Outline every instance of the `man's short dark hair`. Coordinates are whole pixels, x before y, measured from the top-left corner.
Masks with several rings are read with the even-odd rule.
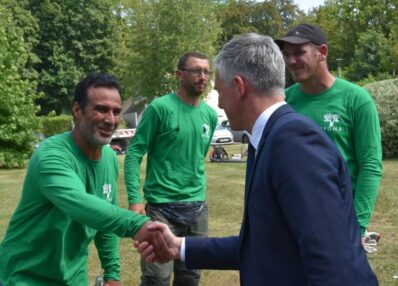
[[[208,60],[208,57],[204,54],[200,52],[194,51],[190,51],[181,56],[178,62],[177,69],[182,70],[186,68],[186,64],[187,60],[191,57]]]
[[[87,92],[89,88],[94,87],[101,87],[114,88],[118,90],[119,94],[121,94],[121,86],[118,80],[112,75],[105,73],[98,72],[94,72],[89,74],[76,85],[74,97],[74,102],[78,102],[81,108],[85,109],[87,102]]]

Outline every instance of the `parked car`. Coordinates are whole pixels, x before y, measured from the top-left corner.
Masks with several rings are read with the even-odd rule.
[[[126,150],[131,139],[134,135],[136,130],[135,128],[133,129],[117,129],[113,135],[110,144],[111,148],[119,155],[125,154]]]
[[[212,145],[223,144],[230,144],[234,143],[233,136],[233,134],[226,128],[219,124],[217,124],[216,128],[213,135],[211,143]]]
[[[226,128],[233,134],[233,138],[235,142],[249,143],[251,135],[245,130],[234,130],[230,127],[229,122],[228,120],[225,120],[221,122],[221,126],[225,127]]]

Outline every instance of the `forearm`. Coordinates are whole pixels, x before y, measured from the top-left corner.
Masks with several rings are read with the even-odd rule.
[[[373,172],[370,174],[367,172],[363,172],[359,174],[354,195],[354,205],[357,217],[357,219],[361,229],[361,235],[364,236],[367,228],[370,222],[375,204],[377,199],[379,187],[381,179],[381,170],[379,174]]]
[[[142,160],[142,156],[137,156],[137,151],[134,145],[130,145],[128,148],[124,164],[124,173],[126,190],[129,204],[133,204],[142,203],[143,201],[142,197],[140,193],[140,167]]]
[[[99,258],[101,263],[101,266],[104,271],[104,280],[108,281],[120,281],[120,266],[119,243],[119,238],[113,234],[109,233],[104,233],[98,232],[94,239],[95,244],[97,249]]]
[[[135,233],[148,218],[117,207],[112,205],[103,199],[91,194],[87,194],[85,186],[82,183],[77,174],[66,168],[69,166],[63,166],[61,158],[54,157],[43,163],[39,168],[40,179],[38,180],[39,186],[43,196],[45,197],[64,214],[74,220],[82,224],[104,232],[112,232],[123,237],[132,237]]]
[[[355,183],[354,198],[354,204],[357,218],[361,228],[361,234],[363,236],[371,218],[373,210],[377,197],[382,174],[382,153],[380,127],[377,112],[373,102],[368,102],[360,107],[355,118],[355,127],[354,136],[356,159],[358,167],[357,179]]]

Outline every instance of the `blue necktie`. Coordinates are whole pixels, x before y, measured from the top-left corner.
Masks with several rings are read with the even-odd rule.
[[[246,171],[245,188],[249,187],[248,186],[248,183],[250,179],[254,164],[256,150],[255,149],[251,143],[249,143],[248,146],[248,154]]]
[[[241,233],[243,229],[244,229],[247,217],[247,197],[249,192],[248,187],[249,189],[249,182],[251,178],[254,165],[255,155],[256,150],[255,149],[251,143],[249,143],[248,146],[247,164],[246,169],[245,188],[244,201],[244,214],[242,224]]]

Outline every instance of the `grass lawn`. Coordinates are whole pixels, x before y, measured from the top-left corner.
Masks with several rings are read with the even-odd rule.
[[[371,264],[379,279],[380,286],[397,286],[398,281],[393,279],[393,275],[398,275],[398,187],[396,177],[398,166],[398,160],[386,160],[382,162],[384,167],[382,184],[370,230],[379,232],[382,236],[378,246],[378,253],[368,256]],[[246,163],[208,163],[206,167],[208,179],[208,198],[210,222],[209,227],[209,236],[221,236],[238,234],[242,217],[244,180]],[[0,195],[2,202],[2,208],[0,208],[0,237],[3,237],[6,228],[10,217],[18,202],[25,170],[0,170]],[[122,285],[139,285],[140,270],[139,265],[139,256],[134,252],[131,239],[121,239]],[[239,276],[237,271],[207,271],[203,271],[202,285],[210,286],[215,285],[239,285]],[[89,262],[90,281],[94,281],[94,277],[102,272],[101,271],[95,248],[91,246]],[[119,156],[121,164],[121,175],[119,179],[119,202],[122,207],[127,207],[127,202],[124,184],[123,164],[124,156]],[[240,145],[226,146],[228,153],[241,153]],[[145,166],[141,166],[143,171]]]

